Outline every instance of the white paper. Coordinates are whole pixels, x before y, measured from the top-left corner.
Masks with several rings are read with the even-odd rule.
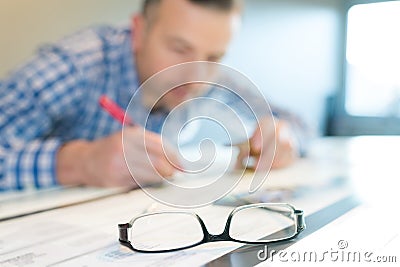
[[[126,188],[107,188],[81,187],[58,187],[53,189],[16,192],[4,192],[0,194],[0,220],[5,220],[5,219],[50,209],[78,203],[120,193],[126,191]]]
[[[160,254],[145,254],[133,252],[118,243],[118,223],[126,223],[133,217],[142,213],[155,202],[139,190],[133,192],[75,206],[68,207],[0,223],[0,266],[133,266],[163,266],[167,265],[182,266],[202,265],[219,257],[241,246],[241,244],[230,242],[216,242],[177,252]],[[211,206],[189,211],[198,213],[203,219],[210,233],[217,234],[222,232],[228,215],[232,207]],[[309,205],[300,208],[312,211],[318,210],[320,205],[316,205],[315,201],[304,200],[303,204]],[[156,210],[172,209],[156,203]],[[332,202],[343,195],[341,194],[331,198]],[[250,228],[249,233],[258,229]],[[265,236],[260,233],[260,237]]]
[[[118,264],[118,266],[132,266],[132,262],[147,265],[157,266],[159,264],[163,265],[167,262],[178,264],[198,261],[203,263],[216,258],[238,247],[238,244],[224,242],[213,245],[211,249],[206,245],[199,249],[187,250],[174,253],[148,255],[134,252],[119,245],[117,224],[127,222],[133,217],[140,214],[148,208],[154,202],[140,191],[136,191],[129,194],[112,197],[97,201],[47,212],[4,222],[0,224],[0,266],[105,266]],[[231,209],[227,207],[209,207],[197,211],[202,214],[211,231],[218,230],[214,226],[223,227],[227,216]],[[168,207],[160,207],[161,210]]]

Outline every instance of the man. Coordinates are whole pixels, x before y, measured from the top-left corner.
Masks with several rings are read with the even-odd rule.
[[[122,107],[126,107],[135,90],[149,77],[167,67],[180,63],[192,61],[221,61],[240,18],[240,2],[232,0],[203,1],[199,0],[147,0],[140,15],[134,16],[129,28],[100,27],[84,30],[51,46],[43,47],[38,55],[0,84],[0,189],[22,189],[33,184],[38,188],[56,185],[82,184],[97,186],[131,186],[134,182],[126,165],[123,152],[121,125],[97,105],[99,97],[105,93]],[[145,178],[149,183],[158,182],[161,177],[170,177],[175,170],[164,154],[160,135],[156,133],[162,121],[163,115],[154,114],[151,125],[145,133],[137,126],[131,127],[124,132],[125,141],[129,143],[129,148],[138,155],[134,158],[135,174]],[[264,121],[250,140],[251,152],[260,162],[258,168],[263,171],[268,168],[259,156],[263,148],[267,149],[275,130],[271,121]],[[296,153],[290,140],[278,138],[277,149],[273,166],[282,167],[292,162]],[[175,90],[165,96],[160,104],[160,110],[168,111],[178,104],[191,97],[191,92]],[[145,163],[146,155],[153,161],[154,169]]]

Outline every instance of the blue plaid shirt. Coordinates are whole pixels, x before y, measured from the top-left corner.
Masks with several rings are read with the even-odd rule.
[[[42,47],[35,57],[0,83],[0,190],[21,189],[32,187],[42,188],[56,185],[56,154],[61,145],[71,140],[79,139],[92,140],[106,136],[121,129],[122,126],[107,113],[99,107],[98,101],[101,94],[106,94],[122,107],[126,108],[132,95],[139,85],[137,74],[135,67],[131,45],[131,29],[104,26],[83,30],[52,45]],[[162,119],[160,115],[153,118],[153,123],[149,127],[156,132]]]

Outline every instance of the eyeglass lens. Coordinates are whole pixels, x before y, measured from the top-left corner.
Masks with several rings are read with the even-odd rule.
[[[229,231],[229,235],[234,239],[244,242],[266,242],[283,239],[294,236],[296,233],[296,228],[293,209],[289,206],[285,205],[272,205],[268,206],[255,206],[239,210],[233,214]]]
[[[200,224],[196,216],[190,213],[160,213],[158,214],[153,214],[146,216],[140,217],[134,221],[131,231],[131,238],[130,238],[132,246],[136,249],[146,251],[170,250],[189,246],[200,242],[203,238],[204,234]]]

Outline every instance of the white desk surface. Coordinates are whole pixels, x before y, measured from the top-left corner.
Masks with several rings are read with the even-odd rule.
[[[134,216],[141,213],[155,201],[138,189],[127,193],[120,189],[109,190],[89,188],[72,188],[37,194],[33,193],[0,195],[0,220],[27,213],[37,213],[26,216],[0,221],[0,266],[154,266],[175,265],[180,266],[203,265],[236,249],[242,245],[229,242],[220,242],[208,244],[182,251],[164,254],[146,254],[134,253],[119,245],[118,238],[117,224],[127,222]],[[399,198],[398,188],[400,173],[400,137],[358,137],[354,138],[324,138],[316,140],[312,144],[308,158],[300,160],[289,168],[272,171],[261,190],[278,190],[284,188],[306,188],[305,193],[283,199],[301,209],[309,216],[350,195],[355,195],[368,207],[380,207],[384,205],[385,209],[395,211],[387,216],[386,220],[394,219],[398,212],[397,205]],[[208,230],[213,233],[221,232],[227,215],[232,208],[223,206],[209,206],[193,210],[203,216]],[[246,192],[250,180],[244,178],[232,194]],[[370,231],[376,231],[388,225],[385,221],[373,220],[374,225]],[[326,226],[328,235],[335,237],[335,224]],[[333,182],[339,178],[345,181],[345,185],[336,186]],[[340,239],[358,237],[345,232]],[[308,246],[312,246],[314,241],[319,247],[318,239],[307,242]],[[160,204],[156,204],[156,209],[169,209]],[[347,240],[358,244],[359,240]],[[305,242],[310,236],[298,242]],[[323,232],[326,227],[322,227],[319,231]],[[233,260],[230,265],[236,265]],[[358,227],[350,223],[351,227]],[[88,202],[91,198],[96,200]]]

